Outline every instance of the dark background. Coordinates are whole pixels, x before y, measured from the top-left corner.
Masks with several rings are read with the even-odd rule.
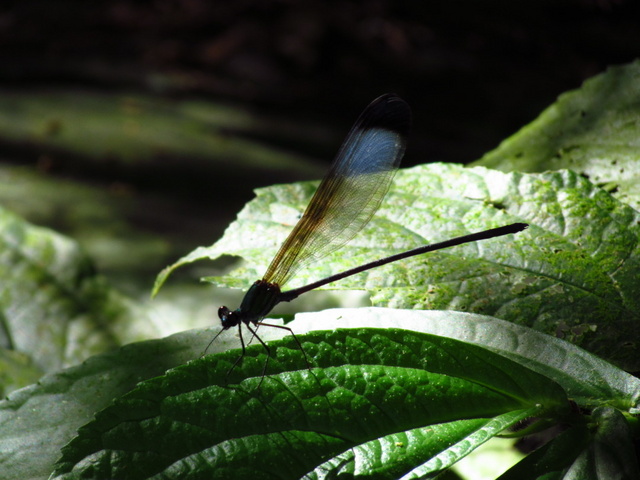
[[[260,139],[310,158],[329,162],[352,122],[373,97],[394,90],[410,103],[414,112],[414,126],[404,166],[431,161],[469,162],[477,159],[537,116],[561,94],[612,65],[632,61],[640,51],[640,2],[635,0],[413,1],[249,1],[161,0],[145,2],[119,1],[4,1],[0,7],[0,81],[4,90],[78,89],[105,92],[141,92],[165,99],[201,98],[305,124],[327,126],[327,140],[313,144],[294,137]],[[257,186],[298,179],[247,171],[225,172],[224,180],[213,170],[182,168],[172,172],[152,164],[140,170],[111,168],[113,158],[101,169],[79,159],[62,161],[65,152],[56,152],[50,174],[129,186],[133,191],[164,196],[168,204],[194,201],[193,209],[182,204],[178,213],[165,206],[167,220],[146,220],[145,227],[162,235],[173,230],[185,231],[192,246],[211,243]],[[41,152],[32,146],[11,145],[13,162],[35,165]],[[181,228],[195,217],[211,228]],[[160,265],[176,258],[174,251],[160,260]]]
[[[534,117],[563,91],[578,87],[584,79],[604,70],[608,65],[629,62],[640,53],[640,2],[626,0],[446,1],[438,2],[377,0],[368,2],[284,1],[251,1],[215,2],[198,0],[144,2],[6,1],[0,7],[1,77],[4,86],[90,86],[101,89],[141,89],[165,95],[198,95],[241,102],[347,125],[351,123],[353,115],[377,95],[392,90],[407,98],[417,113],[414,144],[430,158],[461,162],[475,159]]]

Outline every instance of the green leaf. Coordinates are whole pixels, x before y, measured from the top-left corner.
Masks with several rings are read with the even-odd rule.
[[[637,187],[640,182],[640,152],[638,138],[640,127],[640,60],[627,65],[611,67],[606,72],[587,80],[580,89],[563,94],[534,121],[500,144],[498,148],[486,154],[475,164],[507,171],[538,172],[568,168],[590,178],[593,182],[615,191],[618,198],[640,210],[640,194]]]
[[[0,394],[5,395],[13,391],[37,381],[42,375],[42,370],[35,365],[30,356],[18,351],[4,348],[0,350]]]
[[[360,308],[356,309],[332,309],[319,312],[298,314],[295,320],[287,325],[295,332],[311,331],[320,327],[328,329],[347,328],[353,329],[366,328],[401,328],[450,338],[474,344],[493,351],[552,379],[562,386],[569,396],[583,408],[589,409],[604,405],[610,405],[634,415],[640,413],[640,379],[623,371],[598,357],[568,342],[513,323],[491,317],[460,312],[401,310],[382,308]]]
[[[44,377],[38,384],[14,393],[0,405],[0,459],[7,479],[47,478],[62,447],[73,438],[77,429],[91,420],[93,415],[107,406],[111,401],[132,389],[138,381],[160,375],[167,369],[181,365],[202,355],[218,328],[191,330],[163,339],[132,344],[109,353],[91,358],[81,365]],[[418,311],[370,308],[366,309],[339,309],[300,315],[290,324],[299,339],[304,341],[303,332],[317,328],[406,328],[458,339],[492,350],[557,381],[572,399],[584,408],[606,404],[631,412],[637,407],[640,396],[640,380],[565,342],[514,324],[487,317],[457,312]],[[402,443],[414,466],[425,460],[435,446],[423,446],[422,438],[428,435],[428,430],[420,432],[419,427],[395,437],[381,434],[368,444],[363,443],[353,455],[358,460],[376,448],[376,441],[394,450],[396,441]],[[234,350],[216,362],[224,380],[241,380],[244,374],[240,371],[232,373],[237,377],[225,378],[230,365],[239,357],[239,350]],[[209,353],[224,352],[240,344],[232,333],[228,332],[219,337],[209,348]],[[265,358],[260,346],[249,361],[254,367],[254,375],[261,376]],[[298,355],[296,366],[301,374],[307,372],[296,343],[289,337],[287,354]],[[266,341],[284,336],[284,332],[275,328],[262,328],[259,335]],[[483,428],[484,423],[478,423],[460,424],[462,435],[474,428]],[[442,434],[458,435],[458,427],[451,425]],[[397,357],[407,356],[407,349],[398,343]],[[277,364],[270,360],[267,373],[277,372]],[[305,352],[310,355],[314,353],[305,343]],[[465,369],[466,359],[461,359],[460,366]],[[246,418],[246,422],[255,422],[254,418]],[[265,377],[263,384],[272,381]]]
[[[312,479],[336,478],[340,475],[356,475],[360,478],[397,478],[413,466],[422,463],[425,458],[431,458],[444,450],[457,440],[462,440],[487,423],[487,419],[475,419],[448,422],[414,429],[389,435],[361,444],[334,457],[315,468],[307,477]]]
[[[499,480],[517,480],[543,478],[553,473],[558,476],[552,478],[562,478],[570,466],[589,444],[593,439],[585,423],[581,423],[571,427],[537,450],[499,477]]]
[[[35,227],[0,208],[0,278],[4,279],[0,285],[0,309],[2,313],[0,333],[0,341],[5,349],[29,356],[24,365],[29,369],[38,368],[41,373],[55,371],[65,366],[79,362],[91,355],[117,345],[117,340],[112,331],[112,322],[122,319],[126,312],[125,304],[107,288],[103,279],[96,274],[90,261],[74,242],[47,229]]]
[[[497,416],[477,430],[463,439],[458,440],[457,443],[445,449],[427,462],[403,476],[404,479],[424,478],[433,477],[440,472],[453,465],[459,460],[463,458],[485,442],[507,429],[512,427],[530,417],[537,415],[534,408],[530,408],[519,411],[513,411]]]
[[[132,276],[142,271],[146,274],[151,264],[160,262],[162,257],[171,258],[172,249],[177,254],[176,246],[170,245],[168,239],[155,236],[150,233],[143,218],[148,212],[160,209],[167,215],[168,206],[164,203],[127,192],[124,186],[120,192],[112,184],[101,187],[94,184],[88,185],[77,178],[71,179],[53,175],[49,172],[14,165],[0,164],[0,205],[33,223],[46,226],[65,233],[83,246],[102,273],[122,272],[130,283]]]
[[[589,467],[593,469],[593,478],[615,478],[621,474],[621,478],[640,478],[640,470],[636,453],[633,447],[633,436],[628,422],[621,412],[609,407],[595,409],[591,418],[595,428],[594,442],[590,450],[587,454]]]
[[[411,430],[386,436],[355,447],[317,467],[313,472],[305,477],[310,479],[329,478],[337,478],[341,475],[355,475],[358,479],[415,478],[422,478],[426,475],[440,472],[454,464],[491,438],[502,431],[534,413],[529,409],[504,414],[491,420],[479,419],[454,421]],[[427,462],[423,461],[427,458],[431,459]]]
[[[531,415],[556,417],[568,413],[565,394],[557,385],[546,378],[486,350],[448,339],[403,330],[374,330],[317,332],[299,337],[315,368],[311,371],[299,367],[304,359],[293,338],[271,343],[270,376],[262,378],[266,354],[260,344],[249,348],[242,362],[229,374],[229,370],[239,356],[237,350],[206,357],[175,369],[160,378],[147,381],[96,416],[66,448],[56,471],[60,478],[74,478],[80,475],[95,478],[147,478],[152,475],[187,478],[267,477],[298,478],[327,461],[359,445],[407,430],[408,447],[415,448],[410,439],[413,429],[470,419],[486,419],[484,423],[451,424],[449,432],[459,437],[458,447],[443,439],[432,438],[433,460],[419,468],[437,472],[518,420]],[[428,460],[424,457],[414,468]]]
[[[623,415],[614,409],[608,408],[600,408],[593,411],[592,422],[592,441],[587,448],[583,450],[566,472],[565,478],[569,480],[596,480],[604,478],[620,478],[629,479],[640,478],[640,470],[636,453],[633,448],[632,437],[628,424]]]
[[[299,271],[291,287],[300,286],[369,261],[422,245],[513,222],[525,222],[531,225],[529,229],[516,235],[469,244],[416,257],[371,270],[330,285],[336,289],[365,289],[371,292],[373,305],[399,308],[446,309],[491,315],[563,337],[628,369],[640,368],[639,345],[640,298],[636,294],[640,285],[640,215],[579,175],[569,171],[538,174],[503,173],[483,168],[469,169],[447,164],[431,164],[399,172],[380,212],[362,234],[318,264]],[[258,190],[257,197],[244,208],[222,238],[210,247],[200,247],[160,274],[156,284],[157,290],[169,273],[179,265],[203,259],[214,259],[224,255],[237,255],[245,260],[244,265],[227,276],[209,279],[217,285],[244,289],[261,276],[308,202],[316,184],[305,183]]]
[[[154,340],[128,345],[105,354],[92,357],[81,364],[62,371],[44,376],[38,383],[13,393],[5,400],[0,402],[0,461],[6,479],[47,478],[62,447],[72,439],[78,428],[92,419],[94,414],[109,405],[113,399],[131,390],[139,381],[163,374],[168,369],[182,364],[203,354],[212,337],[211,333],[193,330],[158,340]],[[231,337],[221,338],[211,347],[210,352],[222,351],[235,344]],[[264,339],[275,338],[283,333],[276,329],[265,332]]]

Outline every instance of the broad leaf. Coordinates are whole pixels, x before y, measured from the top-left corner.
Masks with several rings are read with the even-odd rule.
[[[113,332],[113,322],[126,316],[127,310],[124,303],[109,289],[102,278],[96,274],[90,261],[73,241],[46,229],[33,226],[7,211],[0,209],[0,295],[0,310],[2,314],[0,333],[0,342],[5,350],[27,356],[23,365],[28,369],[38,368],[42,373],[54,371],[68,365],[80,362],[91,355],[117,345],[117,339]],[[5,361],[18,358],[8,352],[3,357]]]
[[[640,60],[627,65],[612,67],[605,72],[587,80],[580,89],[563,94],[534,121],[506,140],[496,149],[486,154],[476,164],[507,171],[538,172],[568,168],[588,177],[595,183],[613,191],[617,197],[640,210],[640,193],[637,187],[640,183],[640,144],[637,137],[640,126]]]
[[[506,413],[488,421],[484,419],[463,420],[434,425],[394,434],[359,445],[335,457],[316,468],[306,479],[326,479],[335,478],[341,475],[353,475],[360,479],[410,478],[423,478],[435,475],[450,467],[491,438],[532,414],[532,409]]]
[[[594,480],[614,478],[634,479],[640,477],[637,455],[633,448],[632,435],[628,422],[619,411],[609,408],[600,408],[593,411],[592,422],[592,441],[588,446],[575,460],[568,469],[564,478],[568,480]]]
[[[2,463],[7,479],[46,478],[62,447],[73,438],[77,429],[91,420],[93,415],[107,406],[111,401],[132,389],[138,381],[162,374],[166,369],[181,365],[202,355],[219,326],[208,330],[192,330],[163,339],[129,345],[105,355],[94,357],[81,365],[43,378],[38,384],[14,393],[6,401],[0,402],[0,449],[4,456]],[[463,340],[495,351],[556,380],[573,399],[586,408],[594,405],[609,404],[630,412],[637,406],[640,395],[640,381],[571,344],[510,323],[482,316],[455,312],[415,311],[371,308],[367,309],[339,309],[299,316],[290,326],[304,342],[303,332],[316,328],[407,328]],[[414,466],[425,460],[435,446],[423,445],[421,438],[435,439],[419,427],[396,437],[385,435],[361,445],[351,453],[344,452],[358,464],[364,456],[374,462],[376,442],[394,451],[397,441],[407,446],[406,438],[414,438],[413,446],[404,450]],[[209,353],[222,352],[240,344],[230,331],[218,338],[209,349]],[[444,433],[467,432],[485,423],[448,424]],[[298,355],[297,371],[309,373],[295,343],[289,338],[290,354]],[[284,335],[280,329],[262,328],[259,335],[266,341]],[[260,377],[265,358],[260,348],[251,351],[258,356],[251,360]],[[239,350],[227,353],[222,368],[225,377],[231,363],[238,358]],[[397,343],[397,356],[406,356],[406,347]],[[268,375],[276,371],[273,360],[268,367]],[[336,462],[350,469],[344,459],[336,457]],[[249,424],[255,421],[251,418],[244,418]],[[357,339],[358,329],[353,332]]]
[[[261,345],[250,347],[242,361],[230,374],[229,369],[237,359],[237,350],[204,358],[172,370],[164,376],[146,382],[99,414],[66,448],[57,470],[59,478],[74,478],[79,475],[95,478],[148,478],[155,474],[186,478],[228,478],[235,475],[246,478],[297,478],[352,448],[398,432],[475,418],[486,421],[451,425],[452,438],[458,437],[459,446],[431,437],[432,456],[405,467],[405,472],[441,471],[491,437],[528,416],[556,417],[569,413],[564,391],[548,379],[486,350],[449,339],[399,330],[375,330],[315,332],[301,337],[306,354],[313,359],[314,370],[300,369],[303,356],[292,337],[272,344],[268,378],[261,377],[266,357]],[[409,440],[407,448],[417,448]]]
[[[373,305],[398,308],[447,309],[492,315],[563,337],[628,369],[640,368],[638,328],[640,299],[636,294],[640,284],[640,214],[579,175],[568,171],[539,174],[503,173],[482,168],[468,169],[453,165],[431,164],[399,172],[380,212],[365,232],[325,260],[299,272],[291,287],[302,285],[366,262],[425,244],[513,222],[530,223],[529,229],[516,235],[469,244],[398,262],[351,277],[331,285],[335,289],[365,289],[371,292]],[[297,184],[259,190],[257,198],[246,206],[221,240],[212,246],[199,248],[164,271],[158,278],[156,290],[173,269],[185,263],[232,254],[242,257],[246,264],[226,277],[209,279],[218,285],[245,289],[263,274],[271,259],[305,207],[316,184]]]
[[[571,398],[584,408],[593,408],[606,404],[635,415],[640,414],[640,379],[617,368],[598,357],[568,342],[513,323],[486,316],[461,312],[401,310],[381,308],[361,308],[357,309],[331,309],[320,312],[299,314],[289,325],[295,332],[310,331],[317,328],[335,329],[340,328],[401,328],[455,339],[485,347],[558,382]]]
[[[6,400],[0,401],[0,462],[6,479],[47,478],[54,462],[59,457],[61,448],[72,439],[78,428],[91,420],[94,414],[107,406],[116,398],[131,390],[139,381],[161,375],[168,369],[182,364],[203,354],[213,334],[208,331],[191,330],[159,340],[146,341],[125,346],[111,352],[90,358],[81,364],[62,371],[44,376],[38,383],[12,393]],[[210,352],[222,351],[236,345],[231,335],[220,339],[211,347]],[[266,340],[283,335],[278,329],[271,329],[263,334]]]

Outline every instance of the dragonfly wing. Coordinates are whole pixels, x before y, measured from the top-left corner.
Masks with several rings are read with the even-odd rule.
[[[277,253],[263,278],[266,282],[275,283],[282,287],[300,267],[319,260],[338,248],[352,238],[367,224],[378,209],[389,188],[404,153],[411,122],[411,112],[409,106],[395,94],[386,94],[373,101],[362,113],[348,134],[329,170],[320,184],[303,215]]]

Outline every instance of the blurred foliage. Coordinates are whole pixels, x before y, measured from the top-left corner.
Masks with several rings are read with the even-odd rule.
[[[277,125],[238,109],[201,101],[171,101],[142,96],[65,90],[61,91],[0,91],[0,140],[15,157],[0,166],[0,202],[34,222],[49,225],[78,239],[92,254],[103,271],[114,273],[153,272],[193,243],[193,232],[202,231],[211,233],[224,227],[225,217],[220,215],[215,198],[227,191],[250,196],[250,185],[239,181],[243,172],[283,179],[310,176],[317,171],[309,161],[250,138],[251,133],[269,129],[275,137],[300,128],[283,121]],[[38,156],[36,169],[14,163],[30,153]],[[187,207],[194,214],[191,221],[182,214]],[[205,222],[216,223],[215,228],[206,228]]]

